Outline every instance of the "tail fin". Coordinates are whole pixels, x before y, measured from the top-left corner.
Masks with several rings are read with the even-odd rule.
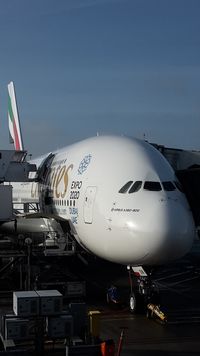
[[[11,138],[13,144],[14,142],[15,150],[19,151],[20,150],[24,150],[24,148],[22,138],[20,125],[17,106],[15,93],[13,81],[8,84],[8,112],[9,130]]]

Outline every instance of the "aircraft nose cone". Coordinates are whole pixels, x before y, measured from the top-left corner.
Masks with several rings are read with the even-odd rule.
[[[155,238],[155,246],[157,243],[157,249],[155,248],[151,255],[155,259],[155,263],[159,262],[159,260],[164,263],[172,260],[180,258],[186,254],[191,248],[194,239],[195,233],[195,228],[193,219],[190,211],[188,205],[181,202],[169,199],[169,200],[161,202],[160,210],[157,213],[157,230],[156,227],[156,220],[152,226],[152,230],[154,224]]]

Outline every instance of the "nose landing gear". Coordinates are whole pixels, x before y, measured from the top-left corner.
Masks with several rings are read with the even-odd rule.
[[[146,310],[148,303],[159,304],[160,300],[159,290],[158,289],[156,285],[152,282],[151,275],[152,271],[148,273],[144,271],[143,267],[139,266],[135,267],[129,266],[127,266],[127,268],[129,275],[130,288],[129,307],[131,313],[133,313]]]

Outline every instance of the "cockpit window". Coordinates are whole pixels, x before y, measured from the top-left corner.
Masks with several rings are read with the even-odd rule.
[[[174,184],[170,181],[164,181],[166,182],[162,182],[163,187],[165,191],[174,191],[176,188]]]
[[[174,183],[179,191],[183,192],[183,188],[180,182],[178,181],[174,181]]]
[[[126,183],[119,191],[119,193],[123,193],[123,194],[127,192],[131,185],[132,185],[133,181],[130,181]]]
[[[128,193],[131,194],[129,193],[134,193],[139,191],[142,185],[142,181],[138,181],[134,182],[134,183],[131,187]]]
[[[144,188],[145,190],[154,191],[158,191],[162,190],[161,184],[159,182],[151,181],[146,181],[144,184]]]

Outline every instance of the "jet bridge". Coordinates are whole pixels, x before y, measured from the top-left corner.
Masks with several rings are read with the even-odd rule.
[[[200,224],[200,151],[191,151],[180,149],[168,148],[161,145],[151,144],[155,147],[161,152],[168,161],[175,171],[178,178],[182,185],[184,193],[185,193],[191,208],[196,226],[197,226],[199,230]]]
[[[70,225],[68,221],[57,221],[51,210],[49,212],[45,211],[45,217],[43,208],[44,200],[50,199],[47,195],[48,189],[43,187],[41,191],[41,197],[36,204],[36,206],[31,202],[23,202],[23,199],[17,203],[17,209],[20,214],[14,214],[12,194],[12,185],[8,184],[8,182],[30,182],[34,181],[42,185],[45,179],[48,168],[54,157],[55,156],[51,153],[43,160],[38,168],[37,168],[35,164],[31,164],[26,161],[26,151],[20,151],[2,150],[0,153],[0,232],[7,237],[17,246],[23,242],[28,238],[32,240],[31,244],[35,246],[40,246],[45,255],[70,255],[75,253],[75,243],[69,237],[71,229]],[[29,178],[29,172],[36,172],[33,178]]]
[[[23,182],[32,181],[29,177],[29,172],[36,172],[36,165],[28,163],[25,159],[26,159],[26,151],[4,150],[0,150],[0,220],[1,222],[5,221],[9,221],[14,219],[13,213],[12,194],[12,186],[5,183],[8,182]]]
[[[0,150],[0,183],[8,182],[12,181],[13,182],[27,182],[32,180],[29,177],[29,173],[32,172],[36,172],[37,170],[36,166],[35,164],[31,164],[26,161],[26,156],[27,152],[25,151],[4,150]]]

